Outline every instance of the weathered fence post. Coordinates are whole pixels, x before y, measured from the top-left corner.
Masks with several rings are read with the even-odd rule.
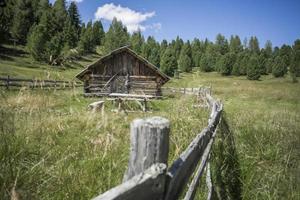
[[[163,163],[167,165],[169,149],[169,137],[170,125],[169,120],[161,117],[153,117],[149,118],[143,119],[138,119],[134,120],[131,124],[131,133],[130,137],[131,143],[130,156],[127,170],[124,175],[123,182],[127,181],[134,176],[140,174],[152,165],[156,163]]]

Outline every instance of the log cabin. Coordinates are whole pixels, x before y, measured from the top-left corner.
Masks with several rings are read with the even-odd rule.
[[[116,93],[161,96],[161,86],[171,79],[163,73],[155,66],[132,50],[128,46],[124,46],[115,50],[104,56],[95,62],[88,66],[75,77],[84,82],[84,92],[85,96],[105,96],[114,93]]]

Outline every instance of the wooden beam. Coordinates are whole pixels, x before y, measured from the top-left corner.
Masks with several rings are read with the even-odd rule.
[[[156,200],[163,199],[164,192],[165,186],[165,182],[166,164],[158,163],[153,165],[145,171],[133,177],[129,180],[120,185],[117,186],[111,189],[99,196],[94,198],[93,200],[151,200]]]

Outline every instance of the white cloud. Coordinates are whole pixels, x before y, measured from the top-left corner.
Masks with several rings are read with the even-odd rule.
[[[160,23],[156,23],[151,25],[143,25],[144,22],[148,19],[154,16],[155,16],[155,12],[146,12],[144,13],[133,10],[127,7],[123,7],[120,5],[116,5],[112,3],[108,4],[105,4],[97,9],[96,14],[95,12],[95,17],[97,20],[102,19],[110,21],[112,21],[114,17],[115,17],[123,23],[131,33],[138,30],[144,31],[149,28],[150,29],[156,29],[156,30],[161,28],[161,24]]]

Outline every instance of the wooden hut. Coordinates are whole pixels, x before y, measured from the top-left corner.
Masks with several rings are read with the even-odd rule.
[[[84,82],[84,92],[86,96],[104,96],[113,93],[136,94],[145,95],[161,96],[161,86],[169,81],[169,77],[163,73],[155,66],[132,50],[127,46],[115,50],[88,66],[75,77]]]

